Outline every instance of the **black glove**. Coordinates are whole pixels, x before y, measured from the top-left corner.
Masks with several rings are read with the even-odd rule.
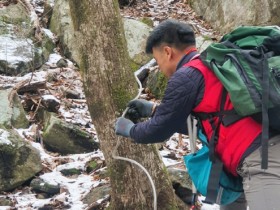
[[[143,99],[137,99],[129,102],[127,106],[129,107],[128,111],[127,112],[128,117],[133,120],[145,117],[149,117],[152,115],[152,111],[154,104],[154,103],[148,101]]]
[[[123,117],[119,117],[116,122],[115,125],[115,132],[118,136],[119,135],[126,137],[130,137],[130,131],[131,129],[134,125],[135,124],[131,121]]]

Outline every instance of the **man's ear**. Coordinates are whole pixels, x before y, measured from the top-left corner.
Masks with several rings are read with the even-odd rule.
[[[164,46],[164,49],[163,49],[166,56],[167,56],[168,60],[171,60],[173,56],[173,49],[172,48],[168,46]]]

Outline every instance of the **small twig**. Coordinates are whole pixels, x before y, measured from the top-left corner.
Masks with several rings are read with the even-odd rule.
[[[42,99],[41,97],[37,105],[36,110],[35,110],[33,115],[31,119],[32,120],[34,120],[35,117],[41,104]],[[32,98],[30,99],[34,102]]]
[[[17,95],[17,90],[21,87],[27,83],[28,83],[28,80],[23,80],[25,81],[22,81],[15,85],[10,93],[9,92],[8,99],[10,103],[10,107],[13,107],[13,99],[15,95],[16,93]]]

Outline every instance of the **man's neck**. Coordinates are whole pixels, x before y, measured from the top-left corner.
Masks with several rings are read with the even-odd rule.
[[[189,62],[192,58],[198,54],[199,53],[195,50],[190,52],[187,54],[183,54],[177,65],[176,69],[178,69],[184,65],[185,63]]]

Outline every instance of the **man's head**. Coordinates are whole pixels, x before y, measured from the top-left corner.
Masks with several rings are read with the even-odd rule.
[[[162,72],[168,77],[169,77],[176,71],[176,67],[179,61],[189,48],[195,47],[195,36],[193,31],[190,25],[174,20],[166,20],[161,23],[154,29],[150,35],[147,40],[146,49],[146,53],[152,53],[158,64]]]

